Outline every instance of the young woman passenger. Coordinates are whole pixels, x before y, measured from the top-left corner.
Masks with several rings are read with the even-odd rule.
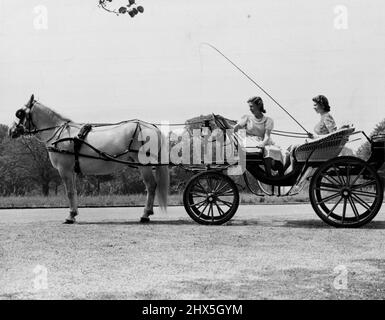
[[[251,98],[247,101],[250,109],[250,114],[242,116],[241,120],[237,122],[234,128],[234,132],[235,132],[242,128],[246,130],[246,137],[253,137],[256,143],[252,146],[263,148],[264,157],[266,168],[266,172],[270,177],[272,174],[272,170],[277,170],[280,175],[283,175],[283,156],[280,148],[276,146],[271,138],[271,133],[274,127],[274,123],[273,119],[265,115],[266,112],[263,101],[261,97],[256,96]]]

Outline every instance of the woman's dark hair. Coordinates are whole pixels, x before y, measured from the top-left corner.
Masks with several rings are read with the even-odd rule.
[[[312,99],[312,101],[318,104],[323,108],[325,112],[329,112],[331,108],[330,107],[328,100],[324,95],[318,95]]]
[[[263,101],[261,97],[257,96],[253,97],[252,97],[246,102],[248,103],[252,103],[260,108],[260,110],[262,113],[266,113],[266,110],[265,110]]]

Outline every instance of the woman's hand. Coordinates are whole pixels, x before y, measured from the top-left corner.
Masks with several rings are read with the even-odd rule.
[[[258,142],[256,146],[256,147],[263,148],[265,147],[265,145],[263,141],[259,142]]]
[[[308,137],[310,137],[305,139],[305,143],[309,143],[313,141],[311,140],[318,139],[319,137],[319,136],[309,133],[308,132]]]

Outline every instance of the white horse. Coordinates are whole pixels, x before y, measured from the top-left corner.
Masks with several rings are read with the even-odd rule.
[[[134,121],[124,121],[118,124],[104,125],[94,125],[84,139],[85,143],[80,143],[80,154],[77,161],[75,160],[73,139],[65,139],[77,137],[83,125],[73,122],[35,100],[33,94],[27,105],[16,112],[17,121],[10,127],[9,134],[12,139],[25,134],[33,134],[47,146],[52,165],[57,169],[64,183],[69,201],[70,213],[65,223],[70,224],[74,223],[78,214],[78,204],[76,188],[76,174],[74,169],[76,165],[84,175],[102,175],[109,174],[127,165],[123,162],[129,162],[139,163],[139,156],[138,151],[143,144],[141,140],[143,136],[156,136],[159,140],[159,150],[164,143],[165,137],[156,126],[138,120]],[[143,215],[139,221],[144,222],[150,221],[149,216],[153,214],[153,208],[155,193],[157,193],[159,205],[162,211],[167,210],[167,198],[169,186],[169,177],[168,164],[155,167],[155,176],[152,171],[152,166],[139,166],[147,191],[147,197]],[[111,155],[120,162],[100,160],[103,155]],[[64,141],[55,144],[59,139]],[[97,150],[103,152],[102,156]]]

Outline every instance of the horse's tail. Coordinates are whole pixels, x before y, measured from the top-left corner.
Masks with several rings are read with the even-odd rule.
[[[162,166],[158,166],[156,167],[155,178],[157,183],[157,187],[156,189],[159,205],[162,211],[166,212],[167,210],[167,202],[169,187],[169,168],[167,163],[166,165]],[[168,145],[166,143],[166,137],[161,132],[161,154],[164,150],[164,148],[168,148]]]

